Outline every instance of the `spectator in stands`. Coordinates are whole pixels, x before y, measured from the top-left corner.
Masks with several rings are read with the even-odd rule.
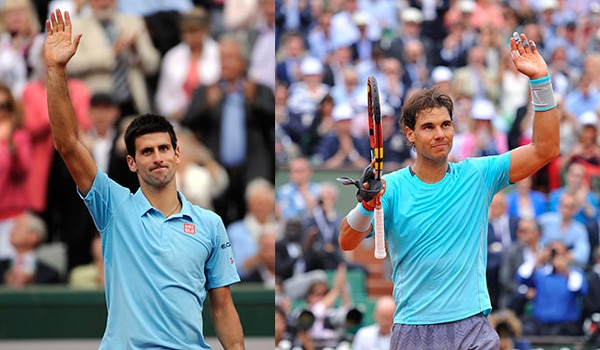
[[[187,109],[193,92],[200,85],[210,85],[215,83],[219,80],[220,70],[220,64],[218,44],[214,41],[209,32],[210,20],[207,12],[203,8],[197,7],[182,15],[179,21],[179,30],[181,37],[181,42],[166,52],[161,62],[155,101],[157,111],[166,116],[172,121],[179,122]]]
[[[302,144],[301,139],[312,123],[317,113],[319,103],[326,95],[330,94],[330,87],[322,82],[323,76],[323,64],[317,59],[313,57],[307,57],[302,60],[300,71],[300,80],[289,86],[287,106],[289,119],[285,125],[285,128],[292,139],[298,144]]]
[[[90,249],[93,259],[91,263],[77,266],[70,271],[68,279],[68,285],[72,287],[81,288],[104,288],[104,269],[102,253],[102,245],[100,233],[97,233],[92,240]]]
[[[0,283],[11,287],[22,288],[29,285],[38,284],[59,283],[59,275],[58,271],[38,259],[36,251],[39,245],[45,241],[47,232],[44,221],[36,215],[30,212],[23,212],[19,217],[11,233],[11,237],[10,241],[16,251],[16,255],[11,259],[0,261]]]
[[[501,261],[499,275],[499,279],[501,286],[499,301],[500,308],[508,308],[512,310],[519,316],[523,314],[526,301],[524,294],[519,291],[519,285],[516,278],[519,267],[525,263],[535,265],[543,249],[540,240],[541,233],[538,222],[533,218],[523,218],[518,221],[517,236],[517,241],[513,242],[506,250]]]
[[[275,164],[274,153],[275,138],[274,133],[274,93],[269,87],[249,81],[245,74],[247,62],[241,51],[240,43],[234,38],[224,35],[219,42],[221,65],[221,81],[217,84],[202,86],[195,91],[187,111],[181,123],[195,132],[200,141],[213,151],[215,159],[226,169],[231,183],[224,194],[214,200],[215,211],[221,215],[226,225],[243,217],[245,212],[244,192],[248,182],[257,177],[262,177],[274,182],[274,168]]]
[[[527,262],[519,267],[517,277],[518,283],[526,285],[528,289],[525,293],[528,299],[532,301],[532,313],[523,318],[523,335],[541,335],[554,336],[563,335],[574,336],[582,334],[581,313],[579,305],[581,299],[587,292],[588,286],[583,271],[570,265],[571,260],[565,244],[561,241],[551,241],[546,247],[535,263]]]
[[[128,167],[124,156],[119,151],[117,145],[122,136],[119,131],[118,125],[118,121],[121,116],[119,104],[110,93],[104,92],[99,92],[92,95],[88,115],[92,125],[84,135],[82,132],[82,138],[93,156],[98,166],[114,180],[123,186],[128,187],[131,192],[135,192],[139,186],[139,182],[135,173],[131,172]]]
[[[254,265],[242,279],[242,282],[250,282],[261,283],[266,288],[271,289],[275,289],[275,273],[276,259],[275,252],[276,238],[274,233],[263,233],[258,239],[258,252],[255,258],[256,262]]]
[[[430,74],[431,64],[428,60],[423,43],[418,40],[409,40],[404,47],[402,58],[405,75],[404,73],[406,85],[411,89],[419,89],[427,86]]]
[[[600,145],[598,142],[598,117],[596,112],[592,111],[587,111],[582,113],[577,120],[579,126],[579,130],[574,130],[576,135],[578,135],[577,140],[569,152],[564,153],[561,158],[561,164],[564,166],[574,161],[576,162],[580,162],[587,166],[600,167]]]
[[[360,328],[354,337],[352,344],[352,350],[390,350],[391,331],[393,324],[393,317],[395,310],[395,304],[394,299],[390,296],[380,296],[377,300],[373,313],[374,324]]]
[[[500,131],[493,123],[498,117],[494,104],[490,101],[485,99],[479,99],[473,101],[471,112],[472,121],[471,124],[471,130],[465,134],[462,140],[462,151],[461,158],[486,156],[502,154],[508,150],[507,138],[505,133]]]
[[[405,74],[403,66],[400,60],[393,57],[386,57],[381,60],[381,72],[377,71],[373,72],[378,81],[380,92],[380,99],[384,99],[380,102],[388,104],[395,110],[399,110],[409,88],[409,82]]]
[[[484,48],[476,45],[468,48],[467,65],[463,67],[457,68],[454,72],[452,87],[455,96],[465,95],[475,100],[483,98],[490,100],[491,102],[495,102],[499,95],[499,88],[497,78],[497,72],[493,72],[489,71],[486,65],[486,60]]]
[[[312,242],[309,238],[314,239],[315,235],[308,238],[303,219],[297,217],[293,217],[285,220],[283,231],[283,237],[277,241],[275,250],[277,259],[276,272],[277,276],[283,280],[320,268],[315,262],[314,256],[315,252],[312,251]]]
[[[494,195],[489,208],[488,223],[488,233],[487,240],[488,250],[486,271],[487,283],[491,301],[494,308],[498,306],[501,290],[499,275],[500,266],[506,251],[516,239],[516,233],[519,219],[509,216],[506,199],[506,194],[503,192],[499,192]]]
[[[469,24],[469,19],[472,12],[464,11],[461,10],[459,19],[450,20],[448,27],[449,32],[443,41],[443,45],[440,51],[440,57],[443,64],[454,70],[455,69],[466,66],[470,48],[475,45],[477,38],[477,33]],[[462,4],[470,3],[474,3],[474,1],[459,1],[459,6],[467,10],[468,8]]]
[[[565,192],[560,198],[558,211],[550,211],[542,215],[538,219],[542,232],[541,243],[547,246],[550,242],[558,240],[562,242],[568,249],[565,253],[569,259],[569,263],[582,269],[586,267],[590,258],[590,244],[587,231],[585,225],[575,219],[575,214],[580,210],[581,206],[575,194]]]
[[[321,261],[320,265],[324,269],[329,270],[336,269],[339,264],[345,261],[343,254],[339,246],[338,240],[339,232],[339,226],[341,222],[341,216],[337,213],[336,206],[338,202],[338,190],[335,184],[327,182],[323,182],[319,184],[319,193],[317,203],[313,208],[305,224],[306,229],[309,235],[316,235],[313,244],[313,248]]]
[[[335,133],[328,135],[322,139],[318,146],[315,154],[313,160],[316,164],[327,169],[333,169],[343,167],[360,168],[364,167],[369,163],[370,155],[368,136],[362,137],[356,137],[351,133],[352,120],[354,116],[354,111],[350,105],[346,104],[340,104],[335,106],[332,112],[332,117],[335,122],[334,125]]]
[[[274,334],[275,344],[275,350],[286,350],[290,349],[299,350],[315,350],[312,340],[304,329],[296,330],[294,335],[289,330],[290,326],[288,320],[288,316],[284,309],[276,305],[275,310],[275,330]]]
[[[289,31],[291,32],[286,32],[282,39],[283,43],[283,46],[278,53],[278,59],[275,72],[276,80],[290,86],[294,83],[301,80],[301,63],[306,53],[305,50],[305,45],[302,37],[300,33],[295,31]]]
[[[332,116],[332,112],[335,105],[333,97],[328,94],[320,102],[314,119],[313,119],[312,123],[302,137],[300,144],[303,150],[303,154],[309,158],[314,155],[321,140],[328,135],[335,132],[334,125],[335,123]]]
[[[405,56],[406,46],[412,41],[418,41],[422,43],[422,48],[430,64],[436,65],[439,61],[439,53],[436,52],[435,44],[432,38],[423,34],[423,25],[424,17],[422,11],[415,7],[408,7],[400,9],[399,14],[400,24],[398,29],[398,33],[385,50],[387,57],[394,57],[400,59],[405,67],[408,63]]]
[[[576,87],[568,92],[564,100],[565,107],[567,111],[575,116],[578,120],[583,113],[589,111],[594,111],[600,107],[600,91],[591,89],[591,77],[584,75],[579,78]]]
[[[548,211],[558,211],[561,198],[566,194],[571,194],[576,199],[576,210],[574,214],[574,219],[588,227],[588,223],[593,224],[600,217],[598,211],[599,202],[597,197],[590,189],[590,185],[586,179],[586,168],[582,163],[576,162],[570,162],[565,169],[564,182],[563,186],[550,192],[548,196]]]
[[[116,0],[90,0],[91,15],[78,17],[73,23],[73,32],[86,36],[87,40],[82,41],[77,54],[70,63],[68,73],[72,76],[83,80],[92,92],[105,91],[112,91],[119,104],[123,115],[127,115],[152,111],[148,88],[146,82],[146,76],[155,73],[159,67],[160,59],[160,53],[154,46],[145,24],[141,17],[119,13],[116,4]]]
[[[37,17],[33,3],[29,0],[5,0],[0,5],[0,82],[10,87],[11,91],[17,99],[21,99],[23,90],[30,76],[33,72],[35,65],[39,63],[39,54],[38,50],[43,40],[43,36],[40,32],[40,23]]]
[[[317,58],[323,62],[328,62],[334,51],[335,47],[332,41],[331,26],[330,28],[333,12],[329,9],[324,9],[317,18],[315,24],[308,34],[307,38],[310,55]]]
[[[274,54],[276,50],[275,45],[276,38],[275,27],[275,0],[259,0],[260,10],[260,15],[259,19],[254,27],[247,31],[249,39],[250,50],[248,75],[249,79],[253,81],[270,87],[274,92],[276,83],[274,73],[276,69],[276,58]]]
[[[349,46],[358,41],[360,37],[360,32],[357,25],[353,20],[353,16],[359,11],[358,6],[358,0],[345,0],[342,5],[342,9],[333,15],[331,23],[331,29],[332,41],[336,47],[345,46]],[[381,29],[377,21],[372,18],[370,14],[365,12],[365,14],[369,19],[366,28],[366,35],[369,40],[379,40],[381,36]]]
[[[8,259],[14,257],[15,253],[14,248],[10,242],[10,233],[18,218],[29,206],[27,193],[26,180],[31,168],[31,137],[29,133],[24,127],[22,109],[8,86],[0,84],[0,259]]]
[[[533,189],[532,186],[533,183],[531,175],[519,181],[515,185],[515,190],[507,193],[506,198],[509,216],[517,218],[536,218],[546,212],[547,202],[546,195],[542,192]]]
[[[191,131],[185,128],[181,128],[177,132],[178,143],[181,147],[181,161],[177,171],[177,177],[178,189],[194,204],[210,210],[214,210],[213,199],[222,195],[229,185],[229,178],[226,171],[214,158],[211,152],[206,146],[199,142]]]
[[[410,147],[405,135],[397,131],[399,125],[397,115],[394,109],[389,105],[385,103],[381,105],[382,128],[383,134],[383,145],[385,152],[385,167],[386,171],[391,171],[405,167],[413,163],[414,159],[412,148]]]
[[[300,158],[291,159],[288,163],[289,171],[289,181],[278,187],[276,193],[276,203],[281,219],[286,220],[292,217],[306,218],[311,212],[318,201],[319,189],[318,184],[312,180],[313,172],[313,167],[307,158],[300,157]]]
[[[345,321],[347,313],[353,305],[353,301],[349,289],[346,277],[346,266],[341,264],[337,269],[330,289],[328,281],[316,281],[311,284],[305,298],[307,308],[314,316],[314,322],[308,333],[317,348],[330,347],[336,347],[341,339],[339,333],[340,329],[339,320]]]
[[[258,243],[261,235],[269,233],[275,232],[276,228],[276,223],[274,215],[275,203],[275,191],[272,183],[263,178],[256,178],[249,183],[245,191],[245,198],[247,210],[243,219],[235,221],[227,226],[227,230],[231,243],[235,260],[236,267],[239,275],[243,278],[248,275],[259,262],[259,247]]]
[[[586,279],[588,286],[588,293],[584,296],[582,308],[583,318],[591,317],[595,313],[600,313],[600,247],[596,247],[593,252],[593,258],[591,268],[586,273]]]

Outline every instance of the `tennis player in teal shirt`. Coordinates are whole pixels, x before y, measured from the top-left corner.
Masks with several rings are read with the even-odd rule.
[[[533,134],[531,143],[497,156],[470,158],[458,163],[449,162],[448,158],[454,138],[452,98],[436,87],[417,91],[404,103],[402,111],[401,126],[417,155],[413,165],[385,175],[381,183],[374,183],[372,174],[367,170],[358,182],[360,203],[343,219],[339,240],[342,250],[354,250],[364,239],[372,234],[372,222],[376,196],[381,196],[387,250],[391,259],[396,307],[390,349],[432,350],[473,349],[500,349],[499,337],[486,318],[491,311],[491,304],[486,285],[486,272],[488,208],[495,193],[535,172],[559,156],[559,118],[546,63],[538,52],[534,42],[527,39],[525,35],[515,33],[510,40],[512,60],[518,71],[529,77],[534,111]],[[364,184],[381,185],[381,191],[367,189]]]
[[[70,16],[57,10],[46,23],[45,61],[47,68],[48,108],[55,147],[63,158],[101,234],[102,239],[108,320],[99,349],[210,349],[203,336],[202,310],[207,293],[211,304],[211,318],[217,336],[224,349],[244,349],[244,341],[242,327],[230,293],[229,285],[239,282],[231,247],[221,218],[212,212],[193,205],[177,190],[175,173],[180,160],[180,152],[172,125],[162,116],[145,114],[134,119],[126,130],[127,162],[130,170],[137,173],[141,188],[134,194],[110,179],[96,165],[91,155],[78,138],[78,129],[67,87],[66,64],[75,53],[82,35],[72,37]]]

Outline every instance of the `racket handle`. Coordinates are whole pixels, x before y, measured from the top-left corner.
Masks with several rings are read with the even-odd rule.
[[[382,259],[386,258],[385,241],[384,235],[383,212],[382,208],[379,206],[375,208],[374,219],[376,220],[374,221],[375,241],[375,248],[374,255],[376,259]]]

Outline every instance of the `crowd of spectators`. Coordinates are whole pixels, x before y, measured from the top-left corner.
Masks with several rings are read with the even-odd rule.
[[[600,107],[600,1],[540,0],[408,0],[286,1],[276,1],[275,161],[278,169],[289,171],[289,180],[276,189],[276,207],[281,229],[277,246],[277,302],[293,327],[298,318],[294,313],[294,297],[285,294],[301,280],[307,285],[321,278],[314,272],[324,269],[332,271],[341,264],[351,269],[361,269],[350,256],[341,254],[337,260],[322,257],[339,249],[323,245],[335,229],[329,229],[319,215],[326,200],[324,192],[331,184],[313,182],[311,172],[329,169],[359,173],[370,160],[367,121],[367,77],[376,76],[379,86],[385,138],[385,173],[411,165],[414,155],[398,127],[402,104],[413,91],[437,84],[452,97],[454,104],[454,142],[450,160],[499,154],[530,142],[533,116],[528,78],[516,71],[510,59],[509,39],[513,32],[524,33],[535,42],[539,51],[548,63],[560,114],[561,157],[496,197],[490,209],[488,272],[488,286],[496,314],[494,320],[499,327],[504,346],[528,346],[516,337],[523,335],[587,335],[600,322],[600,309],[592,296],[598,296],[598,264],[600,172],[600,139],[598,134]],[[308,349],[315,346],[306,340],[311,333],[295,327],[298,348]],[[325,215],[332,223],[345,213]],[[347,338],[340,337],[340,350]]]
[[[101,169],[120,184],[134,192],[139,188],[137,177],[128,167],[123,134],[129,122],[137,115],[151,113],[164,115],[174,124],[181,149],[182,160],[176,175],[179,189],[188,200],[220,215],[232,240],[242,279],[263,284],[273,290],[275,283],[274,175],[275,9],[275,0],[202,1],[58,0],[52,1],[0,0],[0,285],[20,287],[41,283],[60,283],[83,287],[103,288],[102,256],[95,226],[62,160],[54,150],[47,109],[45,65],[42,58],[46,19],[56,7],[71,14],[74,34],[83,34],[77,54],[67,67],[69,92],[79,124],[81,137]]]

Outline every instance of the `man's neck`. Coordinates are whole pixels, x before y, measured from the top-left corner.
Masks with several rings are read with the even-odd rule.
[[[436,162],[420,161],[418,157],[414,164],[410,167],[411,173],[412,173],[424,182],[430,184],[436,183],[442,180],[445,175],[449,170],[448,162],[447,160]]]

